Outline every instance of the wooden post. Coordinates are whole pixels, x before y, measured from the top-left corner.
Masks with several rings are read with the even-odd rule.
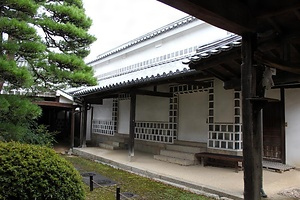
[[[129,131],[129,161],[132,161],[132,159],[134,156],[134,147],[135,129],[135,121],[136,103],[136,93],[132,92],[131,94],[130,107],[130,114]]]
[[[81,130],[80,128],[81,132],[80,137],[81,147],[86,147],[86,136],[87,120],[87,104],[84,100],[83,105],[81,109]]]
[[[92,141],[93,126],[93,119],[94,111],[94,107],[91,106],[91,112],[90,116],[91,114],[90,119],[90,137]]]
[[[71,128],[70,132],[71,136],[70,135],[71,144],[71,148],[75,147],[74,146],[74,137],[75,133],[74,135],[75,129],[75,110],[76,109],[72,108],[71,113]]]
[[[120,187],[117,187],[116,190],[116,200],[120,200],[121,198],[120,191]]]
[[[256,78],[255,69],[253,65],[253,57],[256,44],[256,35],[252,33],[244,33],[242,36],[242,65],[241,69],[242,83],[242,100],[243,134],[243,147],[244,169],[244,199],[249,200],[260,199],[261,183],[261,164],[258,163],[261,159],[261,153],[259,150],[255,150],[256,142],[261,139],[257,131],[259,129],[257,126],[257,117],[259,116],[258,112],[254,113],[254,109],[250,99],[256,96]]]

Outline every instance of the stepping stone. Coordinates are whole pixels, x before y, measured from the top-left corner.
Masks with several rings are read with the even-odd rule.
[[[85,173],[81,173],[81,174],[83,178],[84,184],[85,182],[88,186],[90,183],[90,176],[93,176],[94,185],[94,189],[95,188],[102,186],[111,186],[116,184],[116,182],[106,177],[94,172],[83,172]]]

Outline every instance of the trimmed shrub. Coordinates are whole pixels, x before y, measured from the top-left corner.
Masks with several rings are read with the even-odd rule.
[[[49,148],[40,146],[26,144],[22,144],[14,142],[0,142],[0,199],[15,200],[20,199],[25,200],[29,199],[44,200],[50,199],[61,200],[78,200],[85,199],[83,184],[80,174],[70,163],[55,153],[55,151]]]

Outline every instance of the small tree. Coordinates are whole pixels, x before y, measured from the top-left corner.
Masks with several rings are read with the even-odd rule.
[[[0,11],[0,93],[5,83],[11,89],[17,89],[22,88],[34,93],[72,86],[96,85],[96,80],[93,76],[93,72],[92,68],[86,65],[83,60],[89,53],[89,45],[96,39],[87,32],[92,23],[91,19],[86,16],[81,0],[5,0],[1,2]],[[6,102],[0,106],[0,134],[6,132],[13,134],[14,119],[10,115],[6,116],[7,120],[3,121],[3,117],[8,109],[10,111],[17,109],[25,116],[28,123],[18,123],[19,127],[30,128],[30,123],[40,115],[41,111],[34,106],[29,106],[24,98],[18,98],[18,100],[0,95],[0,102]],[[15,108],[14,103],[20,104],[19,108]]]
[[[67,161],[54,152],[54,150],[44,147],[32,145],[16,143],[14,142],[4,143],[0,142],[0,199],[15,200],[34,200],[32,199],[41,200],[81,200],[85,199],[85,196],[83,183],[78,171]]]

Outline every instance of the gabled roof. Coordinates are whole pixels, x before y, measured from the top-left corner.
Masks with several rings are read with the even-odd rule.
[[[85,88],[85,89],[78,91],[73,94],[76,96],[86,96],[92,94],[99,93],[126,87],[137,86],[149,82],[158,81],[162,79],[170,79],[176,76],[185,76],[198,73],[194,70],[189,68],[187,64],[194,61],[207,58],[211,56],[216,55],[240,46],[240,37],[236,35],[231,35],[227,37],[211,43],[206,45],[200,46],[197,51],[192,54],[187,55],[176,60],[167,60],[148,68],[111,78],[101,81],[99,85]],[[191,60],[187,62],[182,62],[185,60]]]
[[[105,58],[112,55],[129,48],[145,41],[163,34],[170,31],[178,28],[188,24],[198,19],[192,16],[187,16],[185,17],[180,19],[176,21],[162,27],[146,34],[132,40],[115,48],[104,53],[99,55],[96,59],[86,64],[90,64],[97,61]]]

